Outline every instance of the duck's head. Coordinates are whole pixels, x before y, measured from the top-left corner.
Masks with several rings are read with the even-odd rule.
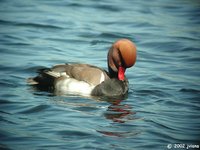
[[[136,60],[136,47],[134,43],[127,39],[121,39],[117,41],[116,41],[109,50],[108,55],[107,62],[108,60],[108,65],[109,73],[111,77],[117,78],[120,80],[124,80],[125,78],[125,73],[126,69],[131,67],[135,64]]]

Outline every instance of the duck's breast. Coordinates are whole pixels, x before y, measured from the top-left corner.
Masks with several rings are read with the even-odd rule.
[[[114,97],[122,97],[126,96],[126,95],[128,92],[128,80],[126,79],[123,81],[116,79],[108,79],[106,80],[100,84],[95,87],[94,88],[92,91],[91,95],[97,96]]]

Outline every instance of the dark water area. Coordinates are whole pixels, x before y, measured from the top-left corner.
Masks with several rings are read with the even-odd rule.
[[[91,149],[106,150],[114,149],[118,150],[157,149],[185,149],[190,145],[197,146],[189,149],[198,149],[200,141],[200,44],[200,2],[196,0],[159,0],[151,1],[137,0],[111,1],[107,0],[97,1],[88,0],[80,1],[70,1],[24,0],[12,1],[0,0],[0,106],[0,149],[68,149],[72,150],[83,149],[87,150]],[[52,93],[38,90],[27,85],[26,79],[36,75],[36,70],[42,67],[50,67],[55,64],[75,62],[92,64],[107,69],[106,58],[107,52],[112,43],[121,38],[127,38],[135,42],[138,52],[137,62],[134,67],[126,71],[126,75],[129,80],[129,89],[128,98],[120,100],[92,98],[69,95],[63,96],[57,96]],[[182,144],[183,148],[178,148],[176,144]]]

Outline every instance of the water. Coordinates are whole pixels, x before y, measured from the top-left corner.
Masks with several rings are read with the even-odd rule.
[[[200,137],[200,102],[200,70],[199,66],[200,58],[200,4],[198,0],[174,0],[136,1],[129,0],[123,1],[118,0],[112,1],[94,1],[90,0],[80,1],[53,1],[41,0],[36,1],[30,0],[7,1],[1,0],[0,5],[0,79],[0,145],[1,149],[68,149],[72,150],[83,149],[112,149],[121,150],[144,149],[159,149],[177,148],[177,143],[188,145],[192,144],[198,146]],[[51,93],[35,89],[27,85],[26,78],[36,75],[36,69],[43,67],[50,67],[55,64],[70,62],[77,62],[93,64],[106,69],[106,59],[107,51],[113,42],[121,38],[128,38],[136,43],[138,51],[138,58],[135,66],[126,72],[130,85],[129,95],[126,100],[101,99],[73,96],[56,96]]]

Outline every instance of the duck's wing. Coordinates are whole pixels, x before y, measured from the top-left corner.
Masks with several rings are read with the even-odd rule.
[[[79,81],[84,81],[90,84],[95,86],[99,84],[105,80],[109,79],[108,73],[104,70],[100,68],[91,65],[85,64],[64,64],[60,65],[57,65],[51,68],[46,68],[38,70],[38,76],[31,78],[28,79],[28,83],[31,85],[54,86],[57,79],[67,78],[71,78],[75,79]]]
[[[79,81],[84,81],[90,84],[95,86],[99,84],[105,80],[109,78],[108,73],[104,70],[95,66],[90,65],[86,64],[67,64],[65,65],[60,65],[53,67],[53,71],[58,72],[62,71],[66,73],[70,78],[73,78]]]

